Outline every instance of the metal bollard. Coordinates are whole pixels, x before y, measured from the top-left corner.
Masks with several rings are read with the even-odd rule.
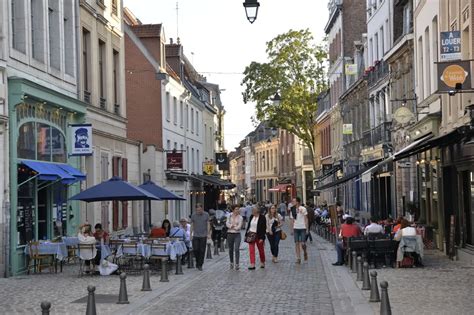
[[[194,268],[193,252],[191,249],[188,253],[188,269]]]
[[[370,285],[369,270],[369,266],[367,262],[364,262],[363,265],[363,284],[361,289],[364,290],[369,290],[371,289]]]
[[[212,259],[212,255],[211,250],[212,252],[211,245],[209,242],[207,245],[206,255],[206,259]]]
[[[127,291],[126,282],[126,275],[125,273],[121,273],[120,276],[120,285],[119,298],[117,304],[129,304]]]
[[[359,256],[357,258],[357,276],[356,281],[361,281],[363,280],[362,275],[363,277],[362,272],[363,274],[362,265],[362,258],[363,257]]]
[[[224,240],[222,239],[221,238],[219,246],[220,250],[220,252],[225,252],[224,244]]]
[[[44,315],[49,315],[50,313],[51,303],[47,301],[42,301],[40,307],[41,305],[41,310],[42,310],[41,314]]]
[[[381,299],[380,314],[383,315],[390,315],[392,314],[389,300],[388,291],[388,283],[387,281],[383,281],[380,283],[381,291]]]
[[[95,286],[88,286],[87,289],[88,293],[87,306],[86,311],[86,315],[96,315],[96,309],[95,294],[95,290],[96,290]]]
[[[143,274],[143,280],[142,287],[141,291],[152,291],[150,283],[150,273],[149,268],[150,268],[148,264],[145,264],[143,268],[144,269]]]
[[[352,270],[352,260],[353,262],[352,257],[352,253],[350,250],[348,253],[348,259],[347,263],[348,261],[348,266],[349,270]]]
[[[161,275],[160,282],[169,282],[168,276],[167,263],[166,258],[162,258],[161,261],[162,266],[161,267]]]
[[[358,252],[354,251],[352,253],[352,263],[351,267],[352,269],[352,273],[356,273],[357,271],[357,253]]]
[[[181,256],[177,256],[176,261],[177,259],[176,264],[176,273],[174,274],[179,275],[183,275],[182,265],[181,260]]]
[[[220,255],[219,254],[219,250],[217,242],[218,241],[214,242],[214,256]]]
[[[371,271],[370,273],[371,279],[370,286],[371,288],[369,302],[380,302],[380,298],[377,281],[377,272],[375,271]]]

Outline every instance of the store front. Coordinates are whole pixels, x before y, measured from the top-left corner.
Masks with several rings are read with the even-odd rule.
[[[10,259],[12,276],[26,271],[25,246],[29,241],[53,239],[59,236],[75,234],[80,223],[79,202],[69,202],[68,198],[80,191],[80,182],[86,178],[80,171],[80,157],[74,157],[70,155],[72,140],[70,125],[83,122],[85,114],[85,107],[80,101],[61,94],[24,79],[12,78],[9,82],[10,142],[10,180],[11,192]]]

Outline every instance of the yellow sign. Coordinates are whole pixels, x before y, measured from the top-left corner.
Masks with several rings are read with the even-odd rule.
[[[215,164],[212,162],[204,162],[203,165],[203,173],[207,175],[211,175],[214,174],[215,170]]]
[[[441,79],[446,85],[453,88],[455,87],[457,83],[464,83],[465,80],[468,75],[468,71],[467,73],[462,66],[456,64],[452,64],[445,68],[442,74]]]

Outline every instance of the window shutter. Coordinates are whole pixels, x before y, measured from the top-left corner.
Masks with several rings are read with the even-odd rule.
[[[123,201],[122,206],[122,226],[123,228],[127,228],[128,226],[128,203],[127,201]],[[128,159],[124,158],[122,160],[122,168],[123,180],[127,181],[128,179]]]
[[[112,220],[113,230],[116,231],[118,230],[119,205],[118,201],[113,201],[112,204],[113,211],[112,216]],[[113,176],[118,176],[119,174],[119,157],[113,157],[112,160],[112,172]]]

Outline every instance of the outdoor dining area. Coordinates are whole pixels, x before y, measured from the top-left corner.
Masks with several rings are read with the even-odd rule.
[[[101,224],[96,224],[93,231],[92,226],[88,223],[81,225],[77,235],[59,236],[52,240],[31,241],[25,246],[24,253],[27,258],[27,273],[40,273],[47,268],[49,272],[63,272],[63,265],[76,266],[77,275],[102,275],[119,274],[124,271],[128,274],[141,273],[147,264],[151,271],[166,270],[173,264],[180,268],[185,256],[188,257],[188,265],[192,257],[187,254],[190,250],[190,242],[183,237],[151,237],[146,233],[139,233],[135,235],[114,235],[109,237],[108,233],[102,230]],[[149,181],[140,186],[135,186],[115,176],[109,180],[87,189],[69,199],[89,202],[104,201],[157,200],[184,200],[183,198]]]

